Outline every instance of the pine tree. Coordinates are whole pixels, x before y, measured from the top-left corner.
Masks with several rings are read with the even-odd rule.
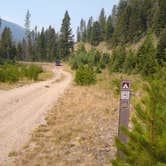
[[[136,57],[135,53],[131,50],[128,50],[126,54],[126,56],[123,66],[123,71],[126,73],[130,74],[134,72],[136,65]]]
[[[157,0],[159,1],[155,1],[154,6],[155,10],[154,10],[155,12],[153,20],[153,26],[155,31],[158,36],[165,27],[166,25],[166,18],[165,20],[166,16],[166,11],[165,13],[166,9],[166,5],[165,0]]]
[[[6,27],[3,31],[2,33],[1,40],[0,51],[1,49],[0,54],[1,58],[8,59],[14,59],[15,54],[14,50],[14,46],[12,42],[12,35],[10,30],[11,29]]]
[[[17,51],[17,58],[16,56],[17,60],[23,60],[24,59],[23,54],[23,50],[22,43],[19,42],[17,45],[16,53]]]
[[[101,41],[102,40],[101,31],[100,25],[98,21],[95,21],[93,24],[92,33],[91,40],[91,44],[95,46],[97,46]]]
[[[46,60],[46,48],[45,35],[45,31],[43,27],[41,31],[41,32],[37,40],[37,44],[38,58],[41,62],[42,59],[42,61]]]
[[[87,40],[90,44],[91,43],[92,35],[93,21],[93,17],[90,17],[88,21],[87,28]]]
[[[101,35],[101,40],[105,40],[106,36],[106,17],[105,12],[103,7],[99,16],[99,20]]]
[[[73,39],[72,30],[70,26],[70,17],[68,13],[68,11],[66,11],[64,18],[62,22],[60,37],[59,46],[59,54],[60,54],[59,56],[63,58],[67,58],[73,50],[73,43],[74,45]]]
[[[125,156],[124,160],[120,159],[118,155],[116,159],[112,161],[114,166],[131,166],[135,165],[142,166],[166,166],[166,126],[165,122],[166,116],[166,107],[165,109],[166,97],[165,98],[166,89],[163,80],[152,80],[146,88],[148,95],[142,99],[142,104],[137,105],[135,106],[136,112],[135,116],[132,119],[133,126],[131,132],[123,127],[121,128],[128,137],[128,143],[124,144],[116,137],[116,146]]]
[[[114,49],[112,54],[110,62],[109,67],[110,72],[122,72],[123,70],[124,63],[126,58],[126,51],[125,46],[119,45],[121,46],[116,47],[116,49]]]
[[[50,26],[49,27],[46,31],[45,33],[45,37],[46,53],[47,58],[46,56],[46,58],[48,61],[52,61],[56,59],[55,58],[57,53],[57,38],[56,34],[55,29]]]
[[[30,55],[31,49],[31,38],[30,23],[30,19],[31,15],[29,11],[29,9],[26,14],[25,21],[25,28],[26,42],[25,52],[26,60],[30,60],[31,59]]]
[[[26,14],[25,21],[25,32],[27,43],[29,41],[30,37],[30,19],[31,15],[29,11],[29,9]]]
[[[160,65],[162,65],[162,62],[166,62],[166,28],[164,29],[163,30],[160,35],[159,41],[157,47],[157,59]]]
[[[77,42],[80,42],[81,40],[80,28],[78,26],[77,28]]]
[[[112,18],[112,22],[114,29],[116,27],[117,21],[117,11],[118,13],[117,7],[118,6],[114,5],[112,11],[112,16],[111,14]]]
[[[111,15],[110,15],[107,20],[106,27],[106,41],[110,43],[111,41],[114,29],[113,26],[112,19]]]
[[[82,19],[81,18],[80,27],[80,37],[82,42],[85,42],[86,40],[86,22]]]
[[[152,39],[151,33],[149,32],[145,40],[138,50],[137,57],[137,68],[138,72],[142,74],[144,76],[149,76],[156,72],[157,67],[158,65],[157,66],[156,54],[156,50],[153,44]]]

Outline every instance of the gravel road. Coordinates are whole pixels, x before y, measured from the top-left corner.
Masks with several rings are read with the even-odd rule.
[[[72,78],[70,73],[66,72],[60,67],[53,67],[52,69],[55,75],[51,80],[40,82],[35,83],[21,87],[6,91],[0,90],[0,166],[10,166],[10,160],[8,157],[9,152],[19,150],[23,144],[27,141],[32,130],[38,125],[43,122],[46,112],[52,108],[55,104],[59,96],[63,94],[65,89],[68,88],[71,82]]]

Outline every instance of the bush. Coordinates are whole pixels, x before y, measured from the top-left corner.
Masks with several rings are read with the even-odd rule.
[[[75,80],[78,85],[87,85],[94,84],[96,81],[96,76],[95,72],[94,72],[92,67],[85,65],[87,66],[82,66],[77,69],[76,71],[76,75]]]
[[[27,69],[26,74],[26,76],[30,79],[37,80],[38,76],[38,74],[43,72],[43,71],[42,67],[41,67],[34,65],[29,65],[31,66]]]
[[[89,65],[95,67],[99,68],[98,69],[98,71],[100,71],[106,67],[110,60],[110,55],[105,53],[102,53],[98,51],[95,49],[94,48],[89,51],[86,51],[86,50],[83,46],[81,47],[76,51],[75,52],[71,57],[69,62],[71,66],[72,69],[77,69],[81,66],[85,65]]]
[[[19,80],[19,76],[18,72],[19,74],[18,68],[14,65],[9,64],[5,64],[1,66],[0,71],[0,81],[3,82],[15,82]]]
[[[3,82],[11,82],[9,83],[15,82],[19,80],[22,80],[23,78],[34,79],[32,80],[37,80],[38,78],[39,73],[43,72],[43,71],[42,67],[41,67],[34,65],[30,65],[29,67],[25,65],[21,64],[5,62],[4,63],[3,65],[0,65],[0,81]]]

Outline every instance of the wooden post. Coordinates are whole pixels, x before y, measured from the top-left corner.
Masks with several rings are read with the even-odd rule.
[[[129,80],[122,80],[120,86],[120,98],[119,115],[119,123],[118,136],[121,142],[123,143],[127,143],[128,139],[126,135],[121,131],[120,127],[123,126],[127,128],[128,130],[129,117],[130,101],[130,84],[131,84]],[[122,152],[118,151],[118,153],[121,159],[124,159],[125,156],[124,155]]]

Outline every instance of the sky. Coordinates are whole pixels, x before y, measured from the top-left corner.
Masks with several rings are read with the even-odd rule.
[[[25,17],[27,10],[29,10],[31,14],[31,29],[32,29],[37,25],[38,29],[41,29],[41,27],[45,27],[46,28],[50,25],[54,27],[56,31],[59,31],[65,11],[68,10],[69,14],[71,18],[71,23],[74,34],[76,30],[76,29],[80,22],[81,18],[85,19],[86,21],[91,15],[95,19],[97,19],[102,8],[104,8],[107,15],[111,13],[113,5],[118,3],[119,0],[0,0],[0,17],[5,20],[13,22],[22,26],[24,26],[25,21]]]

